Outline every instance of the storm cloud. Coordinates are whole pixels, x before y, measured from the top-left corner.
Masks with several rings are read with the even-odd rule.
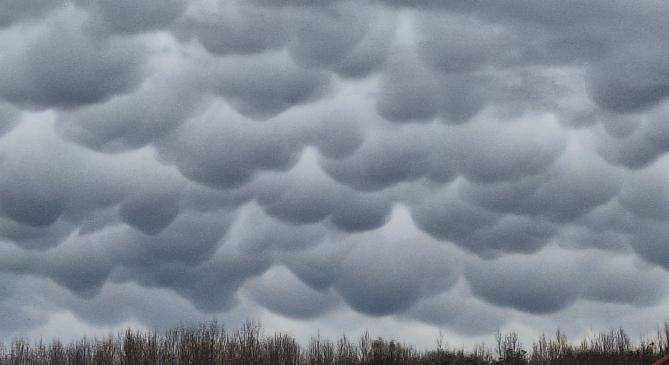
[[[627,318],[669,309],[669,178],[669,61],[669,4],[654,0],[634,2],[586,1],[501,2],[372,0],[368,1],[184,1],[32,0],[0,2],[0,324],[0,337],[39,331],[65,312],[73,321],[100,328],[128,323],[160,327],[212,318],[235,324],[246,317],[273,318],[294,324],[315,323],[348,331],[385,319],[442,328],[466,341],[503,327],[550,329],[559,323],[577,335],[612,318],[591,312],[591,306],[621,309]],[[633,330],[648,330],[664,318],[643,317]]]

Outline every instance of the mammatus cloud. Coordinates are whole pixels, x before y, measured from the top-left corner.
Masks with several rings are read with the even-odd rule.
[[[144,55],[141,45],[133,41],[101,40],[91,39],[81,32],[81,23],[77,18],[79,14],[72,10],[68,20],[56,18],[45,20],[45,24],[32,35],[20,40],[15,47],[10,47],[3,53],[0,95],[7,100],[21,107],[38,109],[55,108],[71,108],[83,105],[100,102],[133,89],[140,83],[143,77],[142,67]]]
[[[394,1],[181,1],[33,0],[0,3],[0,319],[3,337],[38,329],[63,312],[91,326],[111,326],[129,322],[156,327],[217,317],[233,323],[247,317],[279,318],[295,325],[311,321],[348,330],[385,320],[441,327],[466,341],[504,326],[553,330],[557,323],[579,335],[589,326],[617,319],[643,332],[662,319],[641,313],[666,313],[669,261],[668,134],[669,82],[668,5],[662,2],[546,2]]]

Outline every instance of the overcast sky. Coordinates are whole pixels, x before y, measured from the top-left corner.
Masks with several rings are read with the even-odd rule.
[[[451,344],[470,344],[491,339],[495,330],[515,328],[526,338],[561,327],[572,338],[623,325],[633,337],[654,329],[669,316],[669,26],[669,3],[662,0],[619,1],[603,0],[532,1],[406,0],[350,1],[323,0],[0,0],[0,337],[92,334],[130,326],[158,328],[216,318],[232,326],[247,318],[262,320],[269,330],[286,330],[303,339],[319,331],[328,337],[369,328],[372,333],[430,346],[441,328]]]

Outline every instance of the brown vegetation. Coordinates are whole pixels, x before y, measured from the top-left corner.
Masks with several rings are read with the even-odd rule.
[[[123,334],[102,339],[82,339],[66,345],[57,340],[47,344],[41,341],[32,343],[24,339],[14,340],[7,348],[0,343],[0,365],[151,365],[155,364],[194,365],[220,364],[227,365],[478,365],[508,364],[516,365],[647,365],[669,353],[669,321],[652,339],[642,338],[638,345],[634,345],[622,329],[600,334],[584,340],[578,345],[571,345],[564,334],[558,330],[554,338],[541,337],[526,350],[520,342],[516,333],[497,333],[495,349],[489,349],[482,345],[469,352],[444,348],[442,339],[438,339],[436,350],[420,351],[397,342],[371,338],[367,332],[355,341],[343,337],[334,342],[320,337],[314,337],[306,347],[301,346],[292,336],[280,333],[267,336],[262,334],[260,325],[255,322],[247,322],[239,329],[229,332],[214,322],[195,328],[179,328],[170,330],[163,334],[128,330]]]

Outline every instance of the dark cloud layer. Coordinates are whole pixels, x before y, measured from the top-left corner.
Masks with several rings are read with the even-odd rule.
[[[669,82],[668,5],[654,0],[631,3],[602,1],[486,2],[456,1],[184,1],[33,0],[0,2],[0,322],[5,336],[40,327],[58,313],[70,313],[76,320],[102,327],[132,321],[154,326],[219,317],[233,321],[268,313],[297,322],[355,315],[369,319],[382,317],[443,327],[467,338],[515,323],[526,328],[571,315],[571,329],[579,326],[573,314],[592,303],[626,309],[630,316],[666,308],[669,262],[668,110]]]

